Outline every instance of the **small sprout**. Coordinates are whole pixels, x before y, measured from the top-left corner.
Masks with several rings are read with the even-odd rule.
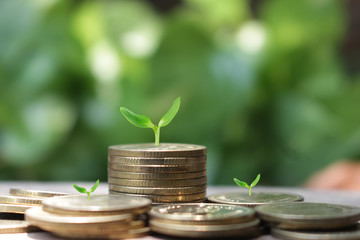
[[[245,182],[241,181],[236,178],[233,179],[236,184],[240,187],[244,187],[248,188],[249,192],[249,196],[251,196],[251,188],[256,186],[260,179],[260,174],[258,174],[256,178],[251,184],[250,186]]]
[[[167,126],[173,119],[177,113],[179,109],[180,105],[180,97],[178,97],[173,103],[168,112],[163,115],[158,124],[158,125],[153,124],[150,119],[149,117],[142,115],[138,115],[124,107],[120,107],[121,112],[128,121],[137,127],[142,128],[152,128],[154,132],[155,136],[155,146],[159,146],[160,138],[160,128],[163,127]]]
[[[99,178],[96,182],[88,192],[85,188],[77,186],[76,184],[73,184],[73,186],[78,192],[82,193],[86,193],[88,197],[88,202],[90,199],[90,193],[94,192],[98,186],[99,184]]]

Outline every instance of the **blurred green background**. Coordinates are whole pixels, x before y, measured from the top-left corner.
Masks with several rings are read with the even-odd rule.
[[[249,182],[258,172],[262,173],[261,185],[300,185],[314,172],[339,159],[360,157],[360,102],[359,45],[359,30],[353,18],[360,10],[356,1],[320,0],[275,0],[259,1],[231,0],[224,1],[212,0],[140,1],[130,0],[108,1],[34,0],[1,0],[0,8],[0,180],[7,180],[107,180],[107,146],[116,144],[154,142],[152,130],[135,128],[119,112],[119,106],[125,106],[137,113],[147,115],[156,122],[167,110],[176,97],[181,96],[182,104],[178,114],[170,125],[162,130],[161,141],[200,144],[208,146],[208,176],[210,184],[232,184],[233,176]]]

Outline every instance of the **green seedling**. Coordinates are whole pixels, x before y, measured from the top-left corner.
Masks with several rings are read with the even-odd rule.
[[[163,127],[167,126],[173,119],[177,113],[179,109],[180,105],[180,97],[178,97],[173,103],[168,112],[164,114],[157,125],[153,124],[150,119],[149,117],[142,115],[138,115],[124,107],[120,107],[121,112],[128,121],[137,127],[142,128],[149,128],[153,129],[155,136],[155,146],[159,146],[160,138],[160,128]]]
[[[88,192],[85,188],[77,186],[76,184],[73,184],[73,186],[78,192],[82,193],[86,193],[88,197],[88,202],[90,199],[90,193],[94,192],[98,186],[99,184],[99,178],[94,185],[93,185],[89,191]]]
[[[260,174],[258,174],[256,178],[251,184],[250,186],[245,182],[241,181],[236,178],[233,179],[236,184],[240,187],[244,187],[248,188],[249,192],[249,196],[251,196],[251,188],[256,186],[260,179]]]

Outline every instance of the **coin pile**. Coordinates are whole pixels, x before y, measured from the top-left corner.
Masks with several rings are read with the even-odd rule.
[[[151,144],[117,145],[109,147],[108,158],[108,174],[109,192],[116,194],[120,193],[132,196],[139,196],[149,198],[155,203],[178,203],[203,202],[206,198],[206,189],[207,185],[206,170],[206,147],[197,145],[162,143],[158,146]]]
[[[121,195],[92,195],[89,201],[87,196],[72,195],[68,196],[56,197],[44,200],[42,208],[39,207],[28,209],[25,214],[25,219],[33,225],[50,232],[59,236],[73,238],[92,239],[96,238],[107,239],[132,238],[145,236],[149,233],[149,229],[146,225],[146,219],[143,214],[149,210],[152,202],[146,198],[133,197]]]
[[[0,195],[0,233],[18,233],[38,231],[39,229],[35,227],[30,225],[27,221],[24,221],[24,214],[26,210],[36,206],[41,206],[43,198],[42,198],[36,193],[39,193],[38,191],[18,189],[16,188],[11,188],[10,191],[11,196],[5,195]],[[45,192],[40,192],[41,193]]]
[[[150,222],[149,222],[151,230],[157,233],[178,237],[201,238],[245,237],[254,237],[260,235],[261,231],[259,227],[260,220],[255,217],[255,213],[254,209],[238,206],[222,204],[192,203],[190,204],[174,204],[162,205],[154,207],[149,212],[150,218]]]
[[[232,192],[228,193],[221,193],[210,195],[207,200],[210,202],[226,204],[230,204],[248,207],[255,208],[256,206],[275,203],[295,202],[299,202],[305,200],[302,196],[295,194],[284,193],[272,192],[254,192],[250,195],[246,192]]]
[[[284,203],[264,205],[256,207],[255,209],[259,218],[272,227],[272,234],[278,237],[285,239],[359,239],[360,234],[358,226],[358,222],[360,219],[360,208],[352,206],[322,203],[303,202],[301,203]],[[342,229],[347,229],[345,230],[338,231]]]

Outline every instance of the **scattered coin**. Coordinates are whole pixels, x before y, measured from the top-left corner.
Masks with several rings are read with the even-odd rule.
[[[201,185],[192,187],[174,187],[170,188],[150,187],[130,187],[117,185],[113,184],[109,184],[109,190],[111,190],[125,193],[140,194],[149,194],[174,195],[191,194],[198,193],[206,191],[206,184]]]
[[[37,206],[41,206],[42,202],[43,199],[26,197],[12,196],[0,195],[0,203],[5,204],[13,204],[26,205]]]
[[[293,231],[274,228],[270,230],[272,235],[281,239],[300,240],[356,240],[360,239],[360,227],[355,227],[357,228],[351,229],[332,231],[330,230],[326,232],[322,231],[321,232],[317,231]]]
[[[0,234],[22,233],[32,232],[36,231],[40,231],[39,229],[35,227],[30,225],[27,221],[21,220],[8,220],[0,219]]]
[[[206,172],[205,170],[197,172],[172,173],[153,173],[131,172],[127,172],[109,169],[108,170],[108,176],[114,178],[130,179],[141,180],[171,180],[188,179],[204,177],[206,176]]]
[[[170,204],[154,207],[150,210],[149,214],[152,219],[156,219],[156,221],[165,221],[173,223],[182,224],[202,224],[207,225],[218,224],[216,225],[223,224],[247,222],[255,219],[255,211],[250,208],[232,205],[221,204],[203,203],[196,204],[192,203],[187,204]]]
[[[126,172],[131,172],[152,173],[169,173],[167,174],[174,173],[195,172],[202,171],[206,170],[206,163],[193,164],[189,165],[129,165],[119,164],[112,162],[108,162],[108,168],[114,170],[118,170]]]
[[[68,195],[70,194],[57,192],[45,191],[33,190],[29,190],[14,188],[10,188],[10,194],[16,196],[28,197],[41,198],[47,198],[57,196],[63,196]]]
[[[176,157],[170,158],[149,158],[133,157],[111,156],[111,154],[108,158],[109,162],[113,162],[118,164],[133,165],[186,165],[202,163],[206,163],[206,156],[188,157],[174,158]]]
[[[125,179],[113,178],[109,177],[108,180],[109,184],[114,184],[123,186],[134,187],[187,187],[200,185],[208,183],[207,182],[207,178],[205,177],[198,178],[192,179],[185,179],[176,181],[164,180],[143,180]]]
[[[179,237],[205,238],[212,238],[235,237],[249,237],[253,236],[258,233],[257,228],[260,222],[258,219],[256,219],[249,222],[239,223],[234,224],[212,225],[189,225],[169,223],[159,222],[154,220],[150,220],[149,224],[152,231],[162,234]]]
[[[271,225],[281,229],[308,230],[339,229],[342,228],[355,226],[360,219],[360,208],[352,206],[348,206],[342,205],[321,203],[301,202],[295,203],[284,203],[264,205],[256,207],[255,209],[259,218],[267,222]]]
[[[250,197],[247,192],[231,192],[229,193],[224,193],[214,194],[208,197],[208,201],[216,203],[231,204],[244,206],[249,207],[255,207],[261,205],[273,203],[290,202],[294,202],[303,201],[304,198],[302,196],[295,194],[282,193],[270,192],[253,192]]]
[[[142,198],[134,196],[118,195],[92,195],[89,201],[86,196],[78,195],[56,197],[52,198],[45,199],[43,202],[43,210],[50,212],[57,213],[76,215],[111,215],[128,213],[128,212],[140,214],[145,212],[149,209],[151,205],[151,201],[146,198]]]
[[[7,204],[0,204],[0,212],[5,213],[17,213],[24,214],[27,209],[34,207],[35,206],[29,205],[25,205]]]
[[[135,144],[121,145],[109,146],[109,155],[119,156],[134,157],[150,157],[155,158],[176,157],[185,157],[192,156],[190,157],[206,155],[206,147],[198,145],[186,144],[162,143],[158,146],[148,143],[143,144]]]

